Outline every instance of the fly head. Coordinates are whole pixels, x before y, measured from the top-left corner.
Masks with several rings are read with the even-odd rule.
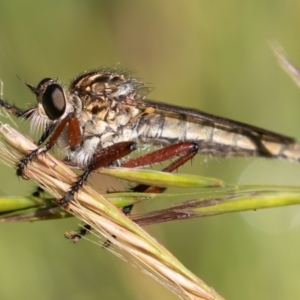
[[[66,108],[66,97],[63,89],[61,85],[56,81],[50,78],[44,78],[38,85],[35,91],[37,98],[38,104],[38,108],[40,112],[44,111],[45,115],[52,121],[57,120],[61,118],[65,112]]]

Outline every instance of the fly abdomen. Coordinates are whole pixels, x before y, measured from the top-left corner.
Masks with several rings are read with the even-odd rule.
[[[271,141],[259,133],[254,131],[247,134],[241,134],[239,130],[229,126],[224,126],[208,124],[204,121],[193,119],[183,115],[171,116],[166,116],[162,114],[151,114],[141,118],[137,129],[139,138],[146,143],[155,143],[170,144],[189,141],[198,143],[199,147],[198,154],[208,154],[212,156],[225,157],[238,156],[242,157],[253,156],[288,159],[295,161],[300,161],[300,145],[292,142],[288,143]]]
[[[263,141],[262,142],[262,143],[267,150],[271,153],[272,157],[277,158],[281,158],[289,160],[296,162],[300,162],[300,144],[295,143],[287,144],[281,144]]]

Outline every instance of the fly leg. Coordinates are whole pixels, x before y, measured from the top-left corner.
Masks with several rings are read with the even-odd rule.
[[[43,147],[39,147],[23,157],[17,164],[17,175],[22,177],[26,179],[24,175],[24,171],[30,161],[34,158],[49,151],[49,150],[53,148],[56,142],[60,136],[67,125],[68,125],[68,132],[69,144],[71,149],[75,148],[80,142],[81,138],[81,134],[79,124],[77,118],[72,114],[70,114],[65,118],[55,127],[50,125],[46,129],[46,130],[41,137],[38,143],[39,145],[43,143],[46,138],[51,134],[51,135],[47,143]]]
[[[190,160],[197,154],[198,150],[198,144],[191,142],[183,142],[177,144],[171,145],[148,154],[135,158],[129,160],[121,165],[122,167],[126,167],[130,168],[139,167],[150,165],[156,163],[162,162],[175,157],[180,157],[172,163],[162,170],[165,172],[171,172],[178,168],[186,162]],[[132,189],[136,192],[156,193],[160,193],[164,192],[165,188],[149,186],[149,185],[140,184]],[[122,208],[122,210],[125,215],[129,215],[132,209],[133,205],[129,205]],[[107,248],[112,244],[111,240],[107,239],[103,244],[103,248]],[[74,241],[79,240],[76,234]],[[111,237],[116,238],[114,235]]]
[[[90,173],[101,167],[104,167],[125,156],[129,154],[137,148],[136,143],[132,142],[121,142],[105,148],[95,153],[93,158],[91,162],[87,168],[79,177],[78,181],[74,184],[66,195],[62,199],[58,200],[61,205],[65,205],[70,202],[73,197],[75,193],[79,191],[83,184],[87,179]],[[67,232],[65,235],[66,238],[71,239],[75,244],[93,228],[89,225],[85,224],[80,229],[75,232]],[[111,243],[111,240],[106,240],[103,245],[104,248],[108,247]],[[116,238],[114,235],[112,237]]]
[[[2,99],[0,99],[0,106],[7,110],[10,113],[16,116],[16,117],[20,117],[27,118],[31,115],[33,111],[32,109],[26,110],[21,109],[14,105],[12,105]]]
[[[91,173],[99,168],[107,166],[121,158],[125,157],[133,151],[136,150],[137,146],[135,142],[120,142],[108,147],[102,149],[95,153],[90,163],[84,172],[80,175],[78,180],[71,188],[65,196],[59,200],[60,205],[64,205],[71,201],[75,193],[79,191],[83,184],[87,179],[90,174]]]
[[[163,148],[153,152],[130,160],[121,165],[124,167],[140,167],[157,163],[162,162],[175,157],[180,157],[168,166],[161,171],[166,172],[172,172],[193,158],[197,154],[198,150],[198,144],[193,142],[183,142],[169,146]],[[146,193],[163,193],[166,188],[152,186],[141,184],[131,189],[135,192]],[[132,209],[133,205],[129,205],[121,208],[125,215],[129,215]]]

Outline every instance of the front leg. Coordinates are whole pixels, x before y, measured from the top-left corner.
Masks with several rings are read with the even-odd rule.
[[[35,109],[31,109],[25,110],[22,109],[17,107],[17,106],[10,104],[2,99],[0,97],[0,106],[2,107],[10,113],[16,116],[17,117],[19,117],[27,119],[31,116]]]
[[[47,152],[54,147],[56,142],[60,136],[67,125],[69,130],[68,133],[68,142],[71,149],[75,148],[80,142],[81,138],[81,134],[78,121],[76,117],[71,113],[64,118],[55,128],[54,125],[49,125],[46,129],[39,141],[39,142],[46,137],[51,134],[51,136],[46,144],[32,151],[28,154],[23,157],[17,164],[17,175],[22,177],[26,179],[24,175],[24,171],[30,161],[34,158],[38,156]]]

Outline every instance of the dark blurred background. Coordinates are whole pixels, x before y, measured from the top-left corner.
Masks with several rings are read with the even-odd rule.
[[[278,66],[267,42],[276,38],[294,61],[300,65],[299,1],[212,1],[202,0],[172,1],[166,0],[130,1],[40,1],[0,1],[0,77],[4,84],[4,98],[23,107],[36,100],[15,75],[35,85],[44,77],[60,77],[67,84],[78,72],[99,67],[119,66],[133,71],[150,86],[155,88],[149,98],[175,104],[194,107],[218,115],[253,124],[300,139],[299,126],[300,92],[288,77]],[[151,226],[147,229],[189,268],[227,299],[300,299],[300,248],[299,207],[227,215]],[[64,231],[77,228],[78,220],[70,220],[1,224],[0,271],[0,299],[177,299],[174,295],[135,269],[94,244],[85,240],[74,246],[63,238]],[[180,171],[219,177],[230,183],[285,184],[300,185],[299,166],[288,163],[250,159],[207,159],[199,158]],[[32,184],[17,179],[13,170],[2,167],[0,177],[0,188],[2,195],[28,195],[34,188]]]

